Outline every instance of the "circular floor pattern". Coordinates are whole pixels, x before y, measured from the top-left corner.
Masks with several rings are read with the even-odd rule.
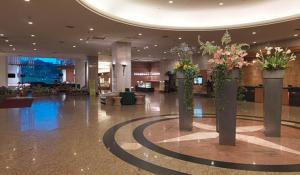
[[[103,141],[106,146],[114,155],[131,164],[148,171],[158,174],[187,174],[178,171],[156,165],[141,159],[129,153],[116,143],[115,136],[116,132],[121,128],[134,122],[146,120],[145,122],[133,129],[133,135],[139,144],[149,149],[166,156],[181,160],[209,166],[242,170],[274,172],[300,172],[300,130],[294,127],[282,126],[282,138],[268,138],[264,136],[262,122],[253,120],[247,116],[239,116],[248,119],[237,119],[237,143],[235,147],[227,146],[220,146],[218,143],[218,135],[214,130],[215,119],[210,116],[205,116],[201,119],[195,117],[194,124],[194,128],[192,132],[180,132],[178,129],[178,118],[170,118],[171,115],[158,116],[139,118],[124,122],[114,126],[107,131],[103,137]],[[153,121],[146,121],[152,117]],[[257,120],[257,118],[253,116],[253,119]]]

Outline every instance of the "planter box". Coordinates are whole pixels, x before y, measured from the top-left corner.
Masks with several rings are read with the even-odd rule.
[[[183,73],[178,72],[177,74],[178,86],[178,91],[179,109],[179,124],[180,130],[187,131],[192,131],[193,125],[192,126],[193,120],[193,110],[189,111],[187,105],[185,104],[184,81],[184,77]],[[192,94],[192,87],[191,89],[190,88]]]
[[[265,135],[271,137],[280,137],[281,135],[281,123],[282,101],[282,92],[283,84],[284,70],[278,70],[276,71],[263,71],[263,88],[264,102],[263,107],[264,113],[263,111],[264,119]]]
[[[235,145],[236,137],[236,122],[237,100],[237,90],[238,86],[239,70],[234,70],[227,76],[231,78],[225,80],[224,82],[222,91],[216,96],[216,116],[217,124],[216,122],[217,129],[219,132],[219,144],[222,145],[228,145],[233,146]]]

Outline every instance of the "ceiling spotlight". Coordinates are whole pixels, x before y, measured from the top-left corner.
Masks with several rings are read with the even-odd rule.
[[[76,48],[78,46],[74,45],[73,44],[73,48]]]
[[[156,44],[153,46],[158,47],[158,45]]]
[[[8,43],[9,41],[10,40],[6,40],[4,41]]]
[[[30,2],[30,0],[23,0],[26,2]]]
[[[80,37],[80,41],[83,41],[82,37],[81,39]]]
[[[170,4],[173,4],[175,2],[171,0],[167,2]]]
[[[162,53],[166,54],[168,52],[165,51]]]
[[[148,49],[149,47],[150,46],[145,46],[144,49]]]
[[[177,39],[181,40],[183,38],[180,37]]]
[[[34,23],[32,21],[28,21],[28,24],[31,25]]]
[[[137,52],[140,52],[140,50],[137,50]]]
[[[36,43],[32,43],[32,45],[36,45]]]
[[[8,46],[13,47],[13,45],[11,44]]]
[[[256,44],[258,42],[254,41],[253,44]]]
[[[32,50],[37,51],[37,49],[35,48]]]
[[[252,35],[256,35],[257,33],[256,32],[252,32]]]
[[[94,31],[94,28],[91,28],[88,30],[93,31]]]
[[[142,33],[137,34],[140,36],[142,36]]]
[[[225,4],[222,2],[220,2],[219,5],[222,6]]]
[[[1,32],[0,37],[4,37],[4,34],[2,33]]]
[[[29,35],[32,37],[35,37],[35,35],[33,34]]]
[[[11,49],[14,51],[17,49],[15,48]]]
[[[298,34],[294,34],[295,37],[298,37]]]

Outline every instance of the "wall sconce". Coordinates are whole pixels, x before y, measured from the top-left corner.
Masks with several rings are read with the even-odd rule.
[[[124,75],[126,66],[128,66],[126,64],[122,64],[123,70],[123,77]]]

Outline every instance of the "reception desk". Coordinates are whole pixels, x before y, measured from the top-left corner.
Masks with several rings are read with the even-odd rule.
[[[263,103],[263,87],[255,87],[255,102],[258,103]],[[289,95],[290,97],[289,93],[289,89],[287,88],[283,88],[282,91],[282,104],[285,105],[289,105],[289,97],[290,99]]]

